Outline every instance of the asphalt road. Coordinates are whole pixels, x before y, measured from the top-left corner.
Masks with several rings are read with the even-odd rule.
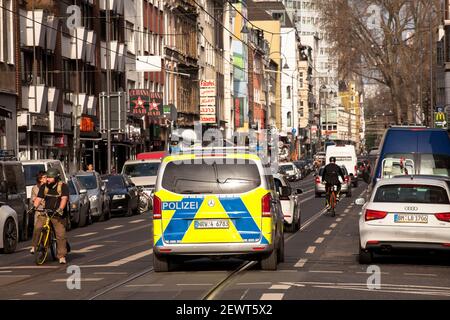
[[[34,257],[28,253],[30,242],[20,243],[17,253],[9,255],[0,255],[0,299],[168,299],[172,300],[187,299],[250,299],[254,300],[309,299],[448,299],[450,295],[450,255],[409,255],[378,257],[371,267],[358,264],[358,222],[360,207],[351,203],[363,192],[366,185],[362,183],[354,190],[352,199],[344,198],[338,205],[336,218],[323,214],[324,198],[314,199],[314,178],[310,176],[294,185],[303,189],[302,200],[302,229],[294,234],[286,234],[286,261],[280,264],[277,271],[262,271],[256,268],[255,263],[234,259],[213,261],[208,259],[192,260],[176,267],[175,271],[168,273],[154,273],[152,267],[152,256],[151,217],[149,213],[131,217],[116,217],[108,221],[73,230],[67,234],[73,250],[68,256],[68,264],[62,266],[55,262],[48,262],[42,266],[34,266]],[[80,289],[75,288],[69,289],[67,285],[75,283],[69,278],[78,267],[81,273]],[[380,271],[379,286],[375,288],[368,286],[372,269]]]

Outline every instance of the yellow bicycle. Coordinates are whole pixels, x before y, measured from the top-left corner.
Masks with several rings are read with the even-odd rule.
[[[57,213],[56,211],[47,209],[39,212],[45,212],[46,220],[44,225],[41,230],[37,246],[36,247],[35,257],[35,261],[37,265],[42,265],[46,260],[48,255],[49,249],[53,260],[57,260],[57,245],[55,233],[51,220]]]

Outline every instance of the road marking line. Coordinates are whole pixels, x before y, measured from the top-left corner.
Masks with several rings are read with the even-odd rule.
[[[334,223],[330,225],[330,228],[335,228],[337,225],[337,223]]]
[[[291,285],[273,285],[268,289],[281,290],[287,290],[291,288]]]
[[[80,278],[80,281],[83,282],[95,282],[103,280],[105,278]],[[67,282],[68,279],[54,279],[56,280],[53,280],[51,281],[57,283],[62,282]]]
[[[129,273],[125,272],[96,272],[93,274],[98,275],[125,275]]]
[[[76,237],[85,237],[97,234],[99,232],[90,232],[92,233],[87,233],[75,236]]]
[[[318,244],[322,243],[324,240],[324,238],[322,237],[318,237],[320,238],[316,239],[315,243]]]
[[[330,235],[332,231],[333,230],[325,230],[323,234],[326,235]]]
[[[0,273],[10,273],[13,271],[9,270],[5,270],[7,271],[0,271]]]
[[[140,259],[153,253],[153,249],[150,249],[130,256],[107,264],[107,266],[115,267],[120,266],[129,262],[131,262]]]
[[[372,273],[366,272],[354,272],[357,274],[367,274],[365,275],[369,274],[373,274]],[[388,272],[381,272],[379,274],[383,275],[387,275],[390,273]]]
[[[404,275],[409,276],[424,276],[437,277],[437,275],[435,274],[429,274],[413,273],[404,273]]]
[[[273,283],[269,282],[255,282],[251,283],[237,283],[237,285],[270,285]]]
[[[260,300],[282,300],[282,299],[284,296],[284,294],[280,293],[265,293],[261,296]]]
[[[337,217],[336,222],[338,222],[342,221],[342,218],[338,218]]]
[[[348,208],[344,210],[344,213],[347,213],[351,210]]]
[[[107,228],[103,229],[105,230],[113,230],[123,227],[123,225],[116,225],[118,226],[114,226]]]
[[[340,274],[345,273],[342,271],[335,271],[319,270],[310,270],[307,272],[316,273],[325,273]]]
[[[311,196],[309,197],[308,197],[304,199],[301,200],[300,203],[301,204],[309,200],[314,198],[316,196]]]
[[[0,270],[15,269],[56,269],[60,267],[56,266],[39,266],[36,265],[32,266],[14,266],[4,267],[0,267]]]
[[[128,223],[132,224],[139,223],[145,221],[145,219],[139,219],[137,220],[131,221]]]
[[[104,247],[104,245],[92,245],[87,247],[86,247],[82,249],[77,250],[73,250],[70,252],[77,253],[86,253],[91,252],[95,249],[102,247]]]
[[[315,246],[312,246],[308,247],[308,248],[306,252],[307,254],[311,254],[314,253],[314,252],[316,248]]]
[[[346,214],[342,214],[339,216],[344,217],[346,216]]]
[[[12,278],[17,277],[15,278],[21,277],[25,278],[27,277],[31,277],[31,275],[0,275],[0,278]]]
[[[178,286],[211,286],[214,284],[209,283],[205,283],[199,284],[195,283],[191,283],[189,284],[175,284]]]
[[[161,287],[164,285],[162,284],[136,284],[132,285],[126,285],[126,287]]]
[[[302,268],[306,263],[308,259],[301,259],[293,266],[296,267]]]
[[[39,293],[37,292],[29,292],[22,295],[25,296],[31,296],[36,295]]]

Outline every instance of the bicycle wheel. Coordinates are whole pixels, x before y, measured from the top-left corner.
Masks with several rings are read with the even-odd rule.
[[[334,191],[332,191],[330,196],[331,212],[331,216],[334,217],[335,215],[336,198],[336,195]]]
[[[40,234],[39,240],[37,246],[36,245],[35,261],[37,265],[42,265],[45,261],[47,257],[48,253],[49,245],[48,247],[49,234],[48,229],[43,228]]]
[[[57,245],[55,233],[53,227],[51,230],[49,241],[50,246],[50,250],[53,261],[56,261],[57,259]]]

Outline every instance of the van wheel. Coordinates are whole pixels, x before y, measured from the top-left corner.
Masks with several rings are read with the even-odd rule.
[[[369,250],[365,250],[360,247],[359,254],[359,263],[362,264],[371,264],[373,260],[373,253]]]
[[[270,254],[270,255],[260,260],[261,268],[263,270],[273,271],[277,270],[277,261],[278,251],[275,247],[274,249]]]
[[[14,252],[17,246],[18,236],[18,234],[15,222],[13,218],[9,217],[5,222],[4,226],[3,227],[3,235],[2,233],[3,241],[3,247],[2,252],[5,254],[9,254]]]
[[[156,254],[154,254],[153,257],[153,267],[155,272],[168,272],[170,269],[170,261],[168,257],[165,257],[159,256]]]

